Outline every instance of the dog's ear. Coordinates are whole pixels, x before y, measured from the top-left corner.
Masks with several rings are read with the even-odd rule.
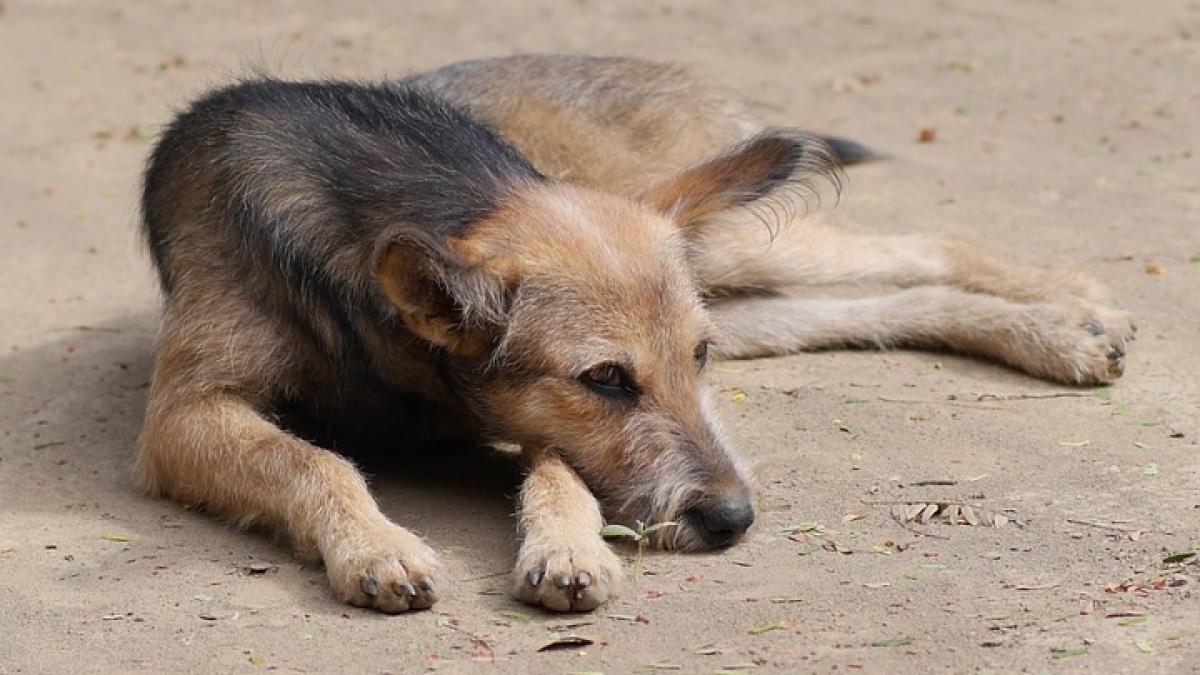
[[[816,178],[824,178],[836,189],[840,188],[837,162],[828,145],[817,137],[797,130],[774,129],[766,131],[724,152],[657,183],[642,193],[638,199],[653,209],[673,219],[687,234],[692,233],[714,217],[737,209],[763,207],[759,217],[782,220],[792,207],[805,191],[817,194]]]
[[[406,238],[396,238],[384,244],[376,257],[376,274],[384,295],[410,332],[419,338],[462,358],[482,358],[488,354],[503,322],[507,304],[505,282],[495,270],[480,262],[467,260],[449,245]]]

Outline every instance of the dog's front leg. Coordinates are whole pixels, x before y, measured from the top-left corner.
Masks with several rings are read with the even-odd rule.
[[[521,489],[519,509],[519,532],[521,543],[513,575],[513,595],[522,601],[557,611],[585,611],[594,609],[616,593],[622,577],[620,561],[599,534],[604,523],[599,504],[578,475],[561,458],[550,450],[532,453],[530,471]]]
[[[357,470],[346,460],[284,432],[258,413],[248,402],[230,395],[189,396],[172,391],[169,368],[160,368],[139,443],[138,469],[141,481],[150,493],[169,495],[180,501],[198,504],[239,524],[266,523],[288,534],[302,552],[321,555],[332,587],[342,601],[391,613],[430,607],[437,599],[437,556],[417,535],[391,522],[381,513]]]

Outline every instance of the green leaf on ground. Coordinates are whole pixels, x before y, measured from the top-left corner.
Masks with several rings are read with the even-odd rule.
[[[1150,462],[1145,465],[1142,469],[1142,473],[1147,476],[1152,477],[1160,475],[1160,469],[1158,464],[1154,462]]]
[[[750,635],[757,635],[772,631],[788,629],[789,625],[786,620],[782,619],[758,625],[749,630]]]
[[[1196,557],[1198,552],[1192,551],[1182,551],[1167,556],[1162,559],[1162,564],[1177,564],[1186,562]]]
[[[855,439],[862,435],[863,431],[861,428],[851,425],[839,418],[832,419],[833,426],[838,430],[849,435],[851,439]]]
[[[1087,649],[1076,648],[1074,649],[1058,649],[1052,650],[1052,656],[1056,659],[1065,659],[1085,655],[1087,654]]]
[[[128,537],[123,535],[115,534],[102,534],[101,537],[104,540],[112,542],[123,543],[129,542],[132,540]]]
[[[871,643],[871,647],[889,647],[906,646],[912,644],[912,638],[907,636],[900,636],[895,638],[878,639]]]
[[[40,450],[53,447],[57,447],[65,445],[65,441],[49,441],[36,444],[33,447],[34,450]]]
[[[1148,654],[1153,652],[1153,648],[1151,642],[1147,639],[1140,639],[1135,641],[1135,645],[1140,652]]]
[[[604,538],[621,537],[626,537],[634,539],[639,539],[640,535],[634,530],[626,526],[615,524],[604,525],[599,534]]]

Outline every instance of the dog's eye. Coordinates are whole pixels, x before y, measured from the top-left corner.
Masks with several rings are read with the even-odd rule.
[[[596,391],[608,395],[620,395],[636,393],[636,386],[626,369],[616,363],[606,363],[594,367],[584,372],[580,377],[581,381]]]
[[[707,363],[710,345],[709,341],[706,340],[699,343],[696,347],[693,354],[695,360],[700,368],[703,368]]]

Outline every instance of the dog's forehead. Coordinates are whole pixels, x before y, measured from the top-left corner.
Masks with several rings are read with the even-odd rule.
[[[540,279],[601,293],[607,289],[620,289],[623,294],[651,289],[659,293],[694,293],[682,235],[672,222],[632,200],[564,184],[530,185],[514,194],[494,216],[476,226],[462,243],[469,260],[488,260],[502,269],[504,274],[524,282]]]
[[[525,241],[534,244],[533,250],[542,257],[529,262],[561,263],[577,268],[580,264],[605,268],[611,273],[623,271],[636,272],[649,261],[675,258],[678,239],[677,228],[669,221],[628,199],[571,186],[557,185],[527,193],[521,208],[522,223],[518,226],[531,229]]]
[[[576,279],[546,277],[527,281],[521,288],[509,328],[510,346],[518,347],[528,356],[559,369],[576,373],[602,362],[615,362],[630,365],[643,375],[691,358],[697,341],[708,339],[712,333],[708,318],[697,299],[682,293],[666,292],[666,287],[647,284],[628,289],[613,284],[593,283],[583,287]]]
[[[522,270],[518,325],[512,326],[533,343],[554,344],[557,355],[572,361],[597,360],[625,349],[631,357],[650,354],[691,353],[695,341],[709,336],[708,318],[702,308],[685,258],[682,238],[672,222],[627,199],[571,188],[542,191],[529,196],[508,215],[506,248]]]

